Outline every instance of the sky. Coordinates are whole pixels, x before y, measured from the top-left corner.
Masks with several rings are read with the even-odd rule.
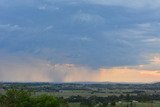
[[[156,82],[160,81],[160,4],[160,0],[0,0],[0,81],[13,82],[109,82]]]

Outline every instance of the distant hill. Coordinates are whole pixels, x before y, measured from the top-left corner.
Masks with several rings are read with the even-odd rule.
[[[153,83],[153,85],[160,85],[160,82],[155,82],[157,83]]]

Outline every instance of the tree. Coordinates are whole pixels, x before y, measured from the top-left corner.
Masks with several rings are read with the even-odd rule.
[[[100,104],[99,107],[107,107],[108,106],[108,102],[104,102]]]
[[[41,95],[35,98],[35,106],[38,107],[59,107],[60,105],[59,101],[53,96],[45,95]]]
[[[112,101],[111,104],[111,106],[116,106],[116,102],[114,101]]]
[[[2,107],[4,106],[7,107],[59,107],[61,105],[65,105],[63,106],[67,107],[67,103],[64,100],[60,99],[58,100],[56,97],[47,95],[42,95],[33,97],[30,92],[22,90],[17,90],[11,89],[13,90],[8,90],[5,95],[0,95],[0,103]]]
[[[22,90],[17,90],[11,89],[13,90],[8,90],[6,93],[6,105],[9,107],[27,107],[31,106],[32,102],[31,104],[31,98],[30,100],[31,94],[29,92]]]
[[[3,107],[5,103],[6,96],[1,94],[0,95],[0,101],[1,107]]]
[[[131,99],[131,98],[130,94],[127,94],[126,96],[126,100],[128,103]]]

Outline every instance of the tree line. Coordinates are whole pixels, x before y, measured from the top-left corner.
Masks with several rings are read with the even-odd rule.
[[[22,90],[18,90],[12,89],[6,91],[5,94],[0,94],[0,107],[68,107],[68,104],[71,103],[80,103],[82,106],[93,107],[98,104],[99,104],[99,107],[107,107],[110,103],[110,105],[115,106],[117,101],[118,102],[121,101],[130,102],[131,105],[133,101],[142,102],[151,102],[156,100],[160,101],[160,95],[158,94],[153,94],[151,95],[145,94],[129,95],[131,94],[121,95],[119,96],[113,95],[106,97],[90,96],[92,97],[84,97],[77,95],[79,96],[71,96],[65,99],[62,97],[63,98],[58,98],[53,96],[44,94],[45,95],[37,95],[31,94],[33,93],[28,91]]]
[[[31,93],[31,92],[26,91],[22,90],[17,90],[11,89],[13,90],[6,90],[8,91],[4,94],[1,94],[0,97],[0,101],[1,107],[58,107],[62,106],[65,107],[66,105],[65,101],[61,98],[57,98],[53,96],[47,95],[43,94],[45,95],[38,95],[33,96]]]
[[[131,105],[129,106],[132,107],[133,102],[144,102],[142,103],[147,102],[160,101],[160,95],[156,94],[151,95],[143,94],[133,95],[128,94],[124,95],[119,95],[121,96],[112,95],[107,97],[103,97],[93,96],[86,98],[88,97],[84,97],[77,95],[79,96],[72,96],[66,99],[67,102],[74,103],[80,103],[82,106],[93,107],[98,104],[99,104],[99,107],[107,107],[110,103],[110,105],[115,106],[116,104],[116,102],[127,102]]]

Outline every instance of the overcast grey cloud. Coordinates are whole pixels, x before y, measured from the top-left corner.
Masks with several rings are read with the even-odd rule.
[[[28,58],[32,58],[37,61],[41,60],[44,65],[49,63],[59,65],[60,68],[66,64],[73,64],[74,66],[72,72],[82,70],[87,74],[90,72],[99,72],[101,68],[128,67],[136,67],[140,65],[145,65],[145,68],[152,70],[160,68],[152,64],[147,67],[150,62],[150,55],[158,56],[160,47],[160,14],[159,10],[160,4],[159,0],[96,0],[83,0],[79,1],[75,0],[0,0],[0,53],[4,54],[0,58],[4,57],[7,58],[6,54],[10,54],[10,57],[20,57],[13,59],[16,61],[25,57]],[[44,80],[55,81],[64,81],[65,73],[60,69],[55,71],[60,71],[61,73],[57,74],[59,78],[53,79],[47,74]],[[29,67],[36,72],[40,69],[41,62],[36,69],[24,61],[24,65],[19,65],[27,68]],[[3,67],[1,74],[10,70]],[[41,74],[48,70],[48,66],[45,66],[44,72],[40,70]],[[0,66],[4,65],[2,60]],[[54,72],[53,75],[57,75]]]

